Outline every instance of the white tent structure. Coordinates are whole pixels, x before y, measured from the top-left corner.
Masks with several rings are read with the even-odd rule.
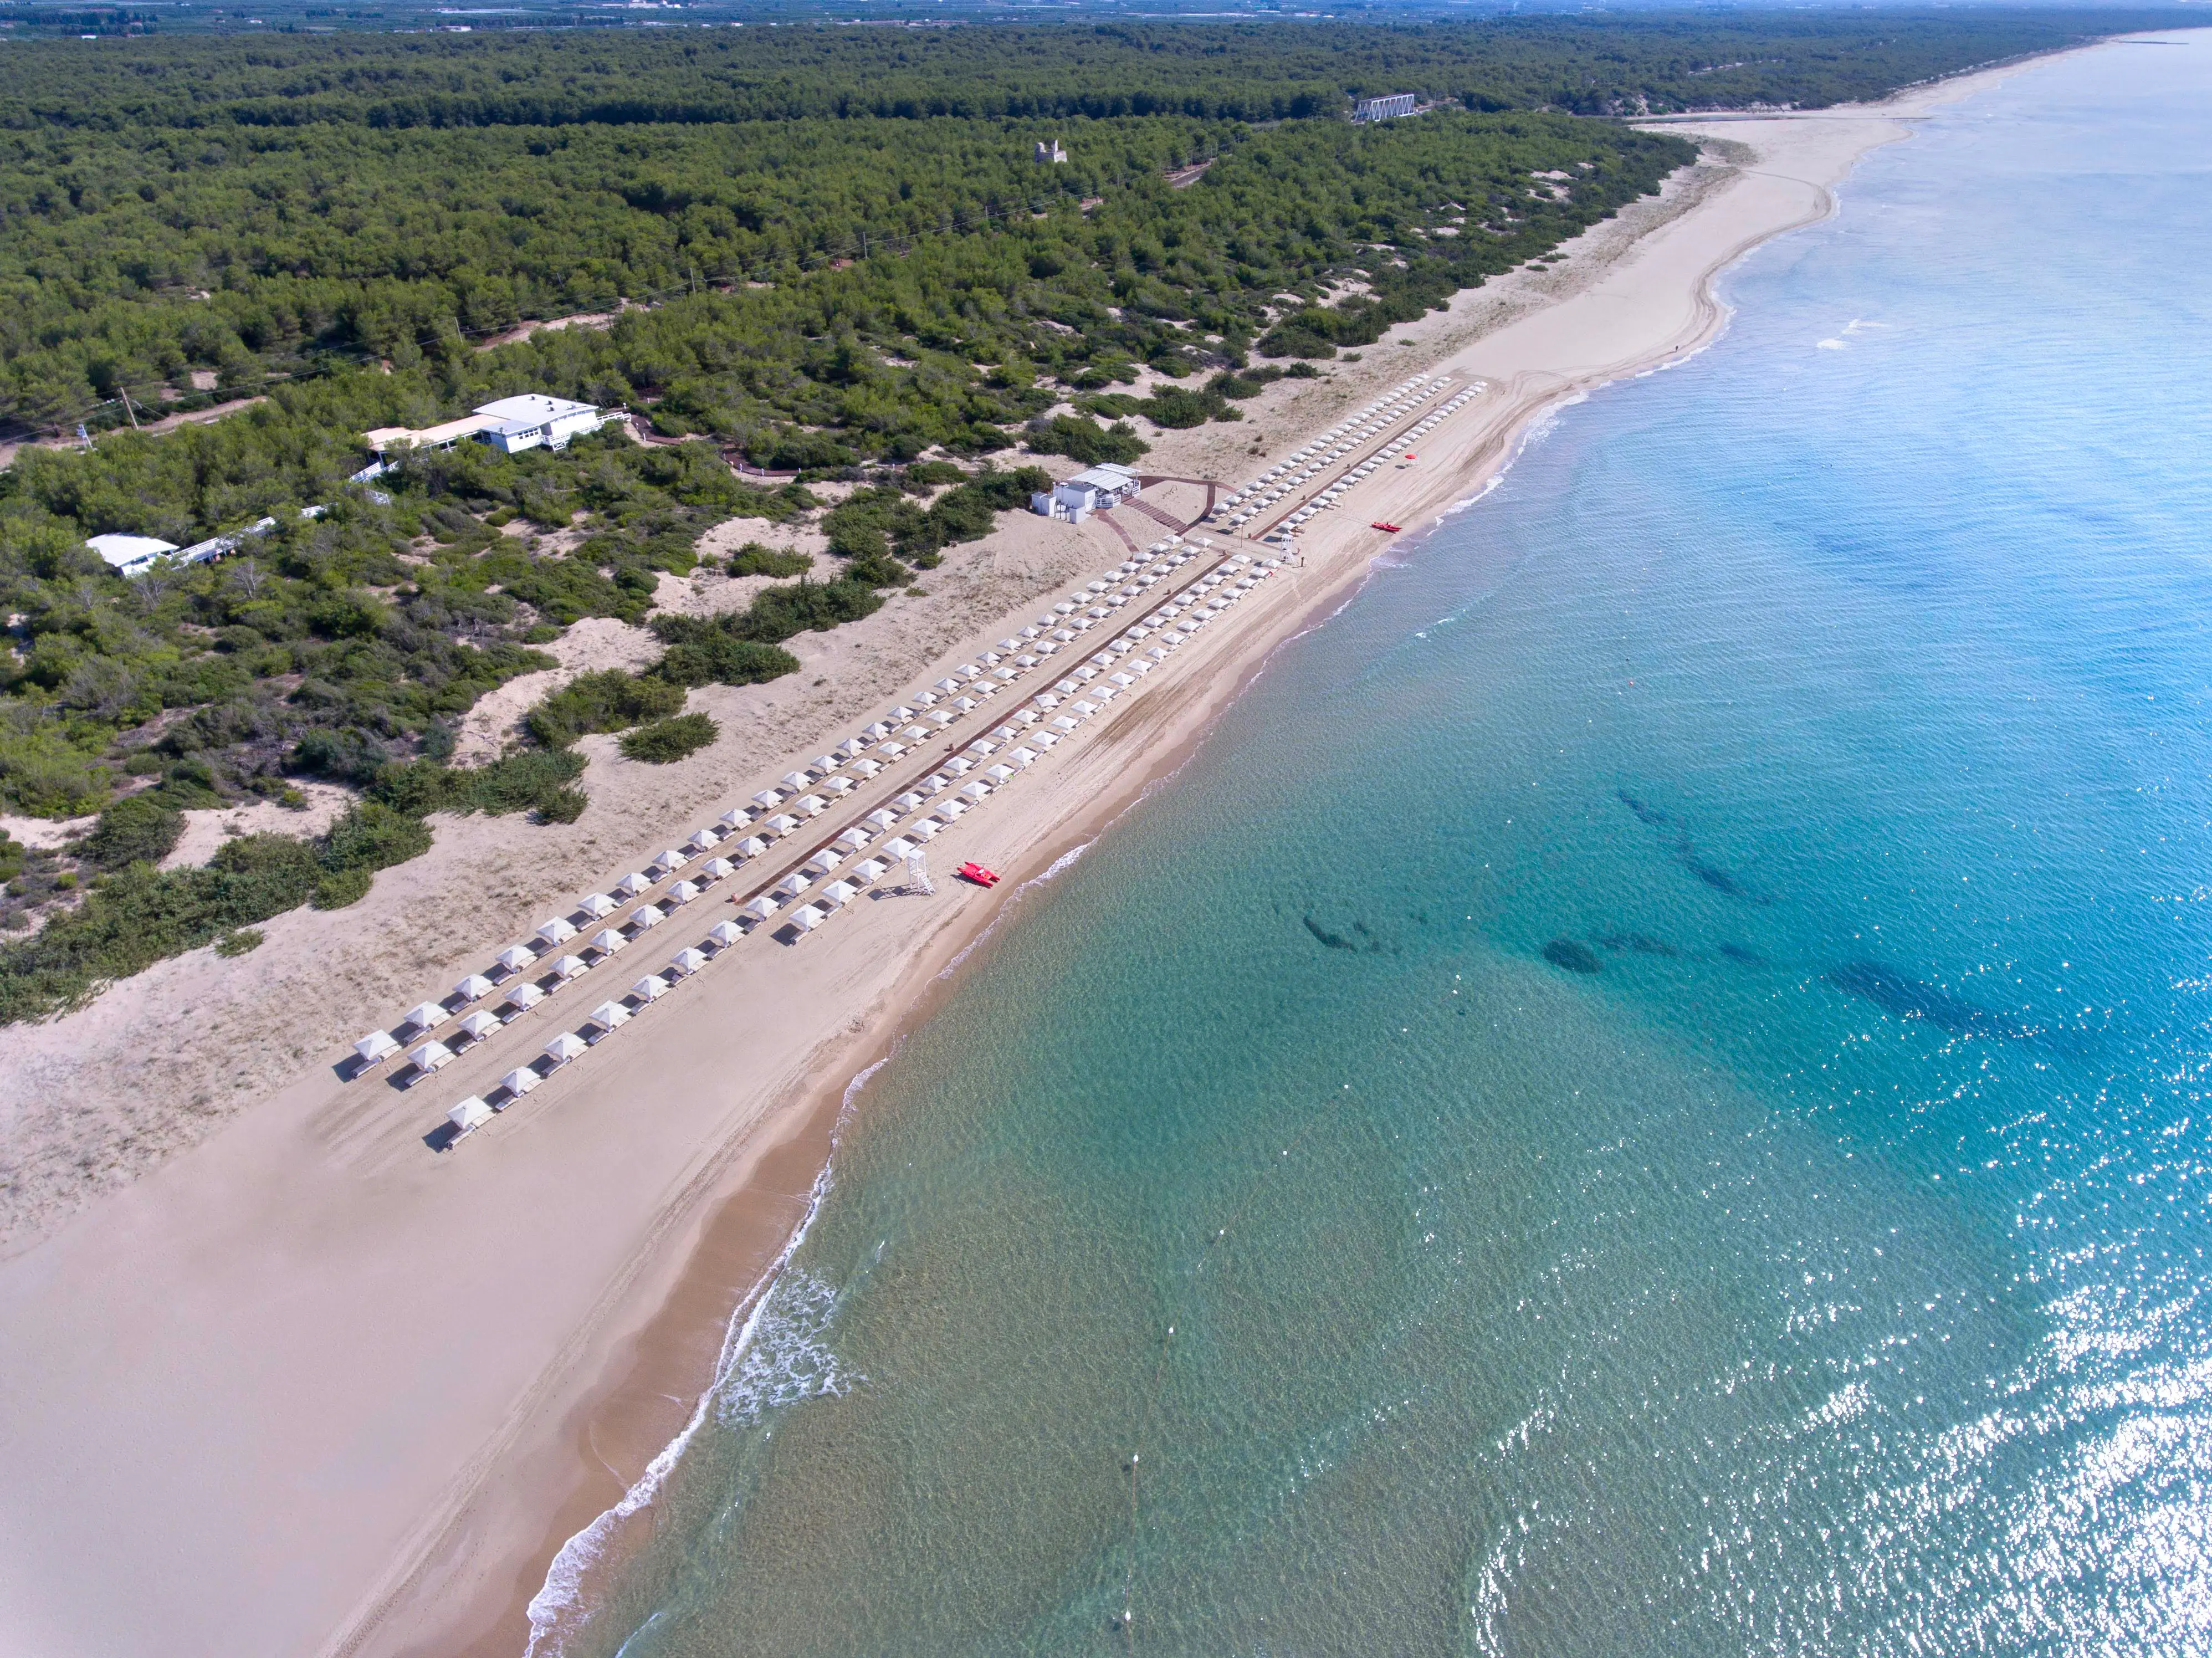
[[[409,1053],[408,1059],[420,1078],[451,1062],[455,1056],[443,1042],[433,1040],[423,1043]]]
[[[708,931],[708,938],[719,947],[726,948],[740,941],[744,936],[743,931],[732,921],[720,921]]]
[[[489,1105],[478,1096],[471,1096],[454,1105],[447,1113],[447,1118],[455,1131],[453,1139],[458,1139],[492,1120],[494,1114]]]
[[[410,1028],[426,1034],[443,1023],[448,1016],[443,1007],[436,1003],[426,1001],[408,1011],[403,1023]]]
[[[605,956],[611,956],[624,948],[629,941],[623,933],[612,928],[607,928],[595,934],[590,942],[590,947]]]
[[[792,920],[800,933],[810,932],[818,927],[827,917],[826,912],[813,904],[803,906],[793,914]]]
[[[564,1065],[579,1057],[587,1051],[588,1044],[580,1036],[572,1032],[564,1032],[556,1037],[544,1050],[544,1056],[556,1067]]]
[[[574,955],[568,955],[562,957],[553,964],[552,972],[565,982],[573,981],[589,970],[589,964],[580,957]]]
[[[462,1035],[472,1042],[481,1041],[501,1028],[501,1023],[495,1014],[482,1010],[467,1014],[459,1023],[459,1029]]]
[[[736,865],[726,858],[718,857],[708,859],[702,866],[702,873],[712,880],[720,880],[734,873]]]
[[[629,926],[640,933],[659,925],[666,919],[666,913],[656,905],[641,906],[629,919]]]
[[[374,1065],[381,1062],[400,1050],[400,1044],[386,1032],[380,1030],[362,1038],[353,1045],[356,1054],[366,1065]]]
[[[830,882],[823,890],[823,900],[833,907],[841,908],[859,895],[859,889],[845,879]]]
[[[781,901],[773,894],[763,894],[754,898],[743,907],[743,913],[759,921],[764,922],[771,918],[781,907]]]
[[[537,952],[524,945],[514,945],[500,952],[495,958],[496,964],[509,974],[520,973],[535,963],[538,958]]]
[[[539,1072],[531,1067],[521,1067],[508,1072],[501,1078],[501,1085],[510,1096],[510,1102],[534,1089],[543,1079]]]
[[[576,928],[564,919],[556,917],[547,920],[537,930],[536,937],[549,946],[559,944],[576,937]]]
[[[723,836],[720,832],[712,827],[702,829],[696,832],[686,844],[695,853],[704,853],[717,846]]]
[[[592,893],[580,901],[578,907],[580,911],[593,919],[602,919],[619,907],[616,900],[605,893]]]
[[[717,821],[717,826],[726,835],[743,828],[750,820],[750,815],[742,810],[733,810],[725,813]]]
[[[751,797],[752,802],[764,811],[772,811],[781,805],[783,797],[781,792],[773,789],[758,792]]]
[[[627,898],[635,898],[650,890],[654,884],[653,878],[641,872],[633,872],[625,876],[616,886],[616,890]]]
[[[826,875],[837,867],[844,861],[844,854],[833,848],[823,848],[806,861],[805,867],[817,873]]]
[[[708,959],[703,952],[695,947],[687,947],[678,951],[664,971],[676,978],[685,977],[696,973],[706,965]]]
[[[871,883],[881,878],[887,872],[887,865],[878,859],[870,858],[860,861],[849,873],[863,882]]]
[[[651,1003],[667,993],[670,987],[665,980],[657,975],[647,975],[632,987],[629,993],[642,1003]]]
[[[735,850],[742,856],[748,859],[758,857],[769,850],[767,841],[757,836],[750,836],[738,842]]]
[[[545,999],[545,993],[533,983],[525,983],[514,987],[506,999],[501,1006],[513,1009],[514,1012],[506,1016],[509,1020],[520,1017]]]
[[[783,774],[780,780],[785,789],[795,793],[805,793],[811,780],[805,772],[795,771]]]
[[[457,983],[451,993],[465,1003],[474,1003],[489,994],[495,987],[491,980],[482,975],[471,974]]]
[[[701,889],[696,883],[689,880],[682,880],[673,884],[665,897],[665,902],[679,905],[689,903],[699,896]]]
[[[594,1008],[589,1017],[589,1025],[597,1028],[603,1035],[611,1034],[630,1020],[631,1011],[617,1001],[609,1000]]]
[[[684,866],[690,861],[690,855],[679,849],[671,848],[660,853],[649,867],[665,875]]]

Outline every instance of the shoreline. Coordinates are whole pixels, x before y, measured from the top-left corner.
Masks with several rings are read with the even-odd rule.
[[[1006,890],[872,904],[792,952],[766,947],[678,996],[649,1063],[559,1073],[501,1133],[434,1161],[392,1128],[427,1114],[423,1099],[335,1089],[320,1067],[0,1269],[0,1308],[23,1356],[0,1363],[21,1484],[14,1514],[0,1514],[0,1623],[26,1651],[176,1649],[219,1639],[263,1649],[350,1654],[514,1654],[555,1554],[633,1486],[702,1408],[701,1391],[805,1212],[849,1094],[956,987],[958,974],[1045,877],[1180,767],[1280,647],[1343,607],[1397,542],[1359,527],[1370,514],[1429,530],[1480,499],[1547,413],[1598,386],[1680,361],[1712,340],[1727,317],[1712,284],[1750,249],[1834,212],[1833,187],[1869,150],[1911,135],[1905,121],[2032,67],[2037,58],[1968,74],[1860,110],[1710,119],[1708,144],[1749,153],[1547,302],[1517,309],[1510,282],[1470,291],[1347,367],[1234,428],[1191,434],[1229,449],[1290,417],[1278,454],[1383,386],[1416,374],[1486,380],[1493,389],[1423,440],[1417,469],[1386,471],[1303,541],[1304,557],[1183,650],[1144,695],[1112,708],[1045,778],[961,825],[957,853],[1013,872]],[[100,1569],[118,1558],[146,1565],[125,1594]],[[1103,532],[1085,547],[1085,566],[1110,564]],[[1271,464],[1238,455],[1220,475]]]

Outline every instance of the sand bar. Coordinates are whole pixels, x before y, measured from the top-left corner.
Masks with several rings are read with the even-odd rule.
[[[794,949],[754,938],[653,1011],[650,1043],[629,1034],[559,1073],[451,1155],[423,1145],[454,1088],[339,1083],[329,1053],[203,1140],[0,1265],[0,1425],[10,1476],[0,1501],[0,1645],[25,1655],[518,1653],[528,1637],[523,1610],[561,1543],[623,1493],[689,1415],[732,1313],[802,1212],[846,1083],[927,1007],[945,969],[1018,896],[939,881],[938,896],[862,902]],[[1970,78],[1860,116],[1729,122],[1710,130],[1744,165],[1705,167],[1664,205],[1592,230],[1578,258],[1529,282],[1492,284],[1370,349],[1357,371],[1285,386],[1245,426],[1206,428],[1156,458],[1167,470],[1240,482],[1273,462],[1249,451],[1256,428],[1279,455],[1416,372],[1491,388],[1421,441],[1417,465],[1381,472],[1301,537],[1301,565],[1264,584],[1075,742],[939,841],[936,869],[971,857],[1026,879],[1092,834],[1195,743],[1276,642],[1342,602],[1388,542],[1370,519],[1419,527],[1480,486],[1535,416],[1563,398],[1698,347],[1721,320],[1710,279],[1747,247],[1830,210],[1830,187],[1865,150],[1909,132],[1898,118],[1972,88]],[[428,986],[372,984],[343,1021],[367,1029]],[[980,626],[948,662],[1033,616],[1029,602]],[[1095,573],[1121,556],[1106,534],[1043,526],[1089,537],[1079,564]],[[514,914],[516,938],[541,917]]]

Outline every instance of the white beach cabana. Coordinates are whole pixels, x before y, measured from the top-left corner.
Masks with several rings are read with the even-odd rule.
[[[611,956],[626,947],[629,940],[621,932],[612,928],[600,930],[590,941],[590,947],[605,956]]]
[[[733,850],[743,858],[749,859],[760,856],[769,849],[767,841],[757,836],[749,836],[738,841]]]
[[[802,871],[792,872],[775,889],[775,892],[787,900],[794,898],[812,886],[813,881],[811,876]]]
[[[779,838],[787,835],[799,827],[798,819],[787,814],[779,814],[768,818],[761,827],[771,835]]]
[[[930,819],[921,819],[909,827],[909,833],[918,836],[926,842],[932,840],[940,832],[942,825]]]
[[[688,976],[699,971],[706,963],[708,959],[703,952],[694,947],[687,947],[677,952],[664,972],[679,978]]]
[[[539,1084],[543,1078],[540,1073],[533,1068],[526,1066],[511,1070],[501,1078],[500,1086],[507,1091],[512,1101],[520,1098]]]
[[[592,893],[580,901],[578,909],[592,919],[602,919],[619,907],[616,900],[605,893]]]
[[[993,786],[1002,786],[1016,774],[1012,768],[1004,764],[999,764],[988,768],[983,775]]]
[[[975,804],[981,804],[993,791],[993,785],[979,780],[968,784],[958,792],[962,798]]]
[[[680,849],[670,848],[660,853],[649,867],[665,875],[684,867],[691,860],[690,855]]]
[[[491,980],[481,975],[471,974],[457,983],[451,993],[465,1003],[473,1003],[489,994],[495,987]]]
[[[665,896],[664,902],[681,905],[693,901],[700,895],[701,888],[695,883],[687,879],[675,883]]]
[[[827,875],[844,861],[844,853],[834,848],[823,848],[805,861],[805,867],[819,874]]]
[[[649,905],[640,908],[631,917],[629,925],[639,933],[658,925],[666,919],[665,913],[657,906]]]
[[[419,1078],[428,1074],[452,1062],[455,1055],[443,1042],[433,1040],[423,1043],[410,1052],[407,1056]]]
[[[899,814],[888,809],[879,808],[866,816],[865,822],[878,829],[887,829],[896,823]]]
[[[480,1041],[501,1028],[501,1022],[494,1013],[479,1010],[470,1013],[461,1019],[458,1028],[460,1034],[472,1042]]]
[[[400,1044],[386,1031],[379,1030],[362,1038],[353,1045],[355,1054],[366,1066],[380,1063],[400,1050]]]
[[[808,794],[792,803],[792,810],[803,818],[817,817],[828,810],[829,802],[819,795]]]
[[[782,793],[773,789],[758,792],[751,797],[752,802],[764,811],[772,811],[781,805],[783,798]]]
[[[449,1015],[441,1004],[426,1001],[408,1011],[402,1022],[404,1026],[423,1033],[428,1033],[444,1023]]]
[[[551,972],[565,982],[573,981],[589,970],[589,963],[576,955],[565,955],[552,964]]]
[[[770,919],[781,907],[781,900],[772,893],[758,895],[742,907],[742,913],[758,921],[765,921]]]
[[[447,1113],[447,1119],[454,1131],[454,1140],[458,1139],[492,1120],[494,1114],[489,1105],[478,1096],[471,1096],[454,1105]]]
[[[625,876],[616,886],[616,890],[627,898],[635,898],[650,890],[654,884],[653,878],[642,872],[634,872]]]
[[[743,931],[732,922],[726,920],[716,923],[709,931],[707,938],[720,948],[726,948],[738,943],[744,936]]]
[[[726,858],[718,857],[708,859],[702,867],[702,872],[710,880],[719,881],[734,873],[736,865]]]
[[[809,932],[817,928],[827,917],[827,913],[813,904],[801,907],[792,914],[792,921],[801,933]]]
[[[732,833],[744,826],[750,820],[750,814],[742,810],[733,810],[725,813],[717,821],[718,825],[726,834]]]
[[[889,857],[901,860],[910,855],[917,849],[911,842],[902,836],[894,838],[886,842],[882,850]]]
[[[559,944],[574,938],[578,930],[564,919],[556,917],[547,920],[538,929],[535,936],[549,946]]]
[[[630,989],[630,995],[643,1003],[651,1003],[665,994],[670,987],[666,981],[657,975],[647,975],[636,982]]]
[[[572,1032],[563,1032],[549,1042],[544,1051],[544,1055],[556,1068],[580,1056],[586,1052],[589,1045],[582,1037]]]
[[[881,878],[887,872],[887,865],[879,859],[869,858],[860,862],[848,873],[865,883],[872,883]]]
[[[592,1010],[588,1019],[588,1024],[598,1029],[604,1035],[611,1034],[629,1021],[632,1012],[619,1002],[610,999]]]
[[[501,1005],[502,1008],[511,1008],[514,1011],[504,1017],[509,1021],[524,1014],[545,999],[545,993],[535,984],[525,983],[517,986],[510,992]]]
[[[685,845],[695,853],[705,853],[718,845],[724,836],[719,829],[709,827],[696,830]]]
[[[859,895],[860,889],[848,881],[839,880],[830,883],[823,890],[823,900],[835,908],[842,908]]]
[[[858,852],[868,845],[874,836],[869,829],[858,826],[854,826],[848,829],[837,836],[834,844],[848,852]]]
[[[800,771],[784,774],[779,780],[785,789],[792,793],[804,793],[810,785],[811,780],[807,773]]]

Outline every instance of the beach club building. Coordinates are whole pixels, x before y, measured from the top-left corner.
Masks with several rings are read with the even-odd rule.
[[[510,453],[543,446],[559,450],[578,435],[597,430],[605,417],[598,407],[534,392],[499,399],[477,407],[470,415],[422,429],[398,428],[378,428],[362,434],[365,444],[380,456],[401,445],[417,449],[446,448],[464,439],[474,437]]]
[[[1125,466],[1109,463],[1090,467],[1031,497],[1031,510],[1040,515],[1080,524],[1092,512],[1110,508],[1136,493],[1140,485],[1135,474]]]

